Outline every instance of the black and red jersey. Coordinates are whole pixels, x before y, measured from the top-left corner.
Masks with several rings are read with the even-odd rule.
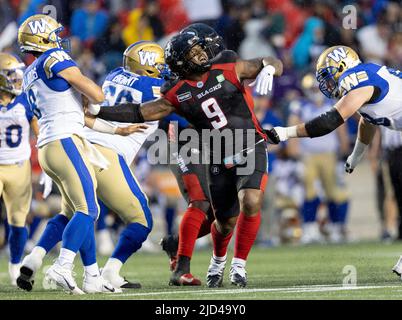
[[[228,129],[232,130],[237,129],[255,129],[257,134],[262,138],[267,139],[253,111],[254,106],[252,96],[241,83],[238,78],[235,69],[235,63],[238,57],[234,51],[225,50],[215,59],[209,71],[203,74],[201,81],[182,80],[168,81],[162,87],[161,92],[164,98],[168,100],[176,108],[176,112],[186,118],[197,130],[206,129],[216,129],[221,130]]]

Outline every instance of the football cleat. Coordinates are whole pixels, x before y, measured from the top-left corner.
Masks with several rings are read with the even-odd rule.
[[[109,271],[105,269],[101,270],[101,274],[103,278],[112,284],[115,288],[126,289],[139,289],[142,287],[140,283],[132,282],[128,281],[126,278],[122,277],[118,274]]]
[[[66,265],[61,265],[56,261],[46,272],[45,277],[45,281],[51,284],[55,284],[60,287],[67,292],[80,295],[85,294],[78,286],[74,278],[75,274],[72,270],[74,266],[72,264]]]
[[[206,279],[207,285],[208,287],[213,288],[222,287],[223,283],[223,278],[226,261],[226,260],[222,261],[219,261],[211,257],[210,264],[207,273]]]
[[[17,286],[22,289],[27,291],[31,291],[33,287],[34,281],[34,276],[37,270],[41,267],[42,263],[42,260],[38,258],[38,257],[31,253],[24,258],[21,264],[20,273],[19,277],[17,279]]]
[[[83,287],[83,291],[86,293],[122,293],[122,290],[118,287],[114,286],[101,275],[97,275],[93,276],[85,272],[84,274]]]
[[[246,287],[247,283],[247,273],[245,269],[242,265],[236,264],[232,264],[230,270],[230,280],[232,284],[241,287]]]
[[[201,285],[201,281],[193,276],[191,273],[188,273],[182,274],[178,272],[173,272],[169,282],[170,287],[171,286],[199,286]]]
[[[392,269],[392,272],[396,274],[400,277],[402,276],[402,256],[400,256],[400,257],[395,265]]]
[[[17,281],[16,283],[18,276],[19,278],[20,273],[20,269],[21,265],[20,263],[14,264],[10,262],[9,265],[9,269],[8,267],[10,279],[11,283],[11,285],[16,286],[17,286]]]
[[[162,250],[165,251],[169,258],[170,271],[174,271],[176,269],[177,261],[178,240],[178,235],[168,235],[161,239],[160,244],[162,246]]]

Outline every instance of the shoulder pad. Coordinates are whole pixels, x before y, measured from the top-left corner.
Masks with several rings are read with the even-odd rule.
[[[217,64],[232,63],[236,62],[239,57],[238,57],[237,53],[231,50],[224,50],[211,60],[211,63],[212,65]]]

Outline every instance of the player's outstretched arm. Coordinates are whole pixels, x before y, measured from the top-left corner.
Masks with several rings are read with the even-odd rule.
[[[120,127],[115,124],[102,119],[95,118],[92,116],[85,115],[85,125],[90,128],[96,131],[104,133],[112,134],[116,134],[126,136],[136,132],[144,132],[148,127],[148,125],[141,123],[140,124],[136,123],[126,127]]]
[[[59,76],[63,78],[72,86],[78,91],[88,98],[90,103],[101,103],[105,98],[101,88],[90,79],[82,74],[79,68],[75,67],[70,67],[63,70],[58,73]]]
[[[276,134],[278,138],[276,142],[285,141],[290,138],[303,137],[308,137],[313,138],[325,135],[331,132],[337,128],[362,107],[365,103],[369,101],[373,95],[374,91],[374,87],[370,86],[362,87],[351,91],[339,100],[331,110],[305,123],[289,127],[276,127],[272,129],[272,135]]]
[[[376,132],[376,126],[367,122],[363,117],[361,117],[359,123],[358,129],[358,133],[354,148],[351,154],[347,159],[345,165],[345,171],[348,173],[352,173],[354,169],[361,160],[367,150],[369,145],[373,139]]]
[[[88,108],[89,113],[103,119],[111,121],[115,121],[129,123],[140,123],[146,121],[152,121],[159,120],[165,117],[175,111],[175,107],[167,100],[163,98],[158,99],[142,104],[136,104],[130,103],[126,104],[122,104],[114,106],[103,107],[92,105]]]

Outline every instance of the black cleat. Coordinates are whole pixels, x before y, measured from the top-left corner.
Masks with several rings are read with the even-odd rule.
[[[17,286],[22,289],[28,291],[28,292],[32,290],[34,284],[34,280],[31,279],[33,275],[33,270],[25,266],[22,266],[20,269],[20,276],[17,278],[16,283],[17,281]]]
[[[140,283],[132,282],[128,281],[125,277],[124,279],[125,283],[119,287],[122,289],[138,289],[142,288],[141,284]]]

